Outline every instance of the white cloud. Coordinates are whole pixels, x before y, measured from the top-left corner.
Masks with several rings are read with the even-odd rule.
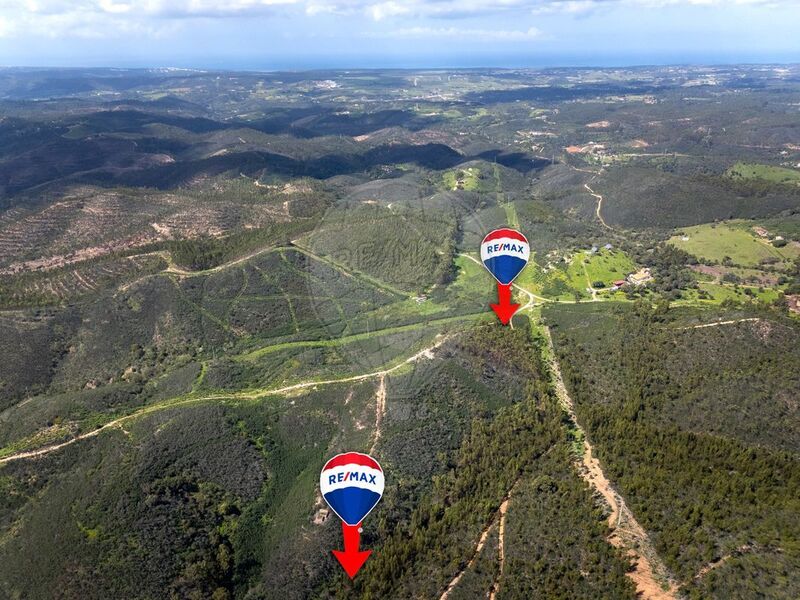
[[[301,4],[301,0],[140,0],[135,3],[137,11],[149,16],[172,18],[179,18],[205,16],[209,17],[244,16],[268,12],[273,8],[297,4]]]
[[[115,3],[111,0],[100,0],[99,4],[101,9],[107,13],[120,14],[125,13],[131,10],[132,6],[126,3]]]
[[[4,17],[0,16],[0,38],[8,36],[12,31],[12,25],[10,21]]]
[[[406,37],[438,36],[443,38],[470,35],[476,39],[519,41],[535,38],[535,29],[527,29],[526,20],[538,15],[554,13],[577,16],[589,14],[600,7],[622,6],[656,9],[663,6],[710,4],[715,6],[758,5],[765,9],[798,4],[800,0],[0,0],[0,36],[5,38],[32,35],[51,37],[99,37],[112,38],[124,35],[158,36],[174,30],[190,19],[243,18],[270,18],[286,15],[288,27],[299,26],[289,20],[342,16],[391,23],[398,28],[394,35]],[[453,19],[470,19],[472,24],[484,17],[490,18],[485,23],[515,23],[516,30],[494,30],[485,25],[460,28],[453,25]],[[443,21],[448,20],[446,28],[435,26]]]
[[[175,30],[183,20],[191,18],[209,18],[259,16],[272,14],[276,10],[294,5],[305,6],[304,0],[71,0],[0,0],[0,36],[22,35],[34,35],[47,37],[112,38],[121,34],[157,37]]]
[[[584,15],[594,11],[599,7],[613,4],[607,1],[603,2],[596,0],[563,0],[557,2],[543,3],[531,11],[533,15],[551,14],[558,13],[576,15]]]
[[[310,16],[314,16],[320,14],[328,14],[336,12],[336,7],[327,3],[309,2],[306,6],[305,10],[306,14]]]
[[[541,32],[537,29],[532,27],[524,30],[480,29],[448,27],[444,28],[413,27],[394,30],[382,35],[398,38],[421,38],[434,40],[439,39],[468,39],[473,41],[490,42],[521,42],[533,40],[541,36]]]
[[[457,18],[477,16],[489,14],[500,14],[522,9],[530,5],[550,1],[552,0],[539,0],[535,3],[528,0],[403,0],[402,5],[402,11],[395,14],[410,15],[418,17],[447,18]],[[368,14],[372,15],[376,20],[389,16],[393,16],[390,11],[386,9],[386,5],[396,5],[396,2],[385,2],[381,4],[374,4],[366,0]]]
[[[558,13],[562,14],[583,15],[603,6],[626,5],[633,7],[647,7],[656,8],[668,5],[701,5],[730,6],[748,4],[770,7],[800,4],[800,0],[395,0],[305,0],[306,11],[308,15],[327,14],[350,15],[365,14],[377,21],[407,18],[436,18],[447,19],[505,15],[510,18],[515,15],[548,14]]]
[[[410,13],[411,9],[408,4],[402,4],[393,1],[389,1],[378,4],[375,4],[368,7],[367,11],[374,20],[378,21],[390,17],[395,17],[401,15],[406,15]]]

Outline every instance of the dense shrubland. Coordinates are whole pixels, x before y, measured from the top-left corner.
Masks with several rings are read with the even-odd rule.
[[[197,271],[209,269],[267,247],[286,245],[295,237],[312,228],[315,221],[300,221],[288,223],[278,223],[264,228],[247,230],[219,238],[205,237],[177,240],[167,243],[167,247],[175,263],[184,268]]]
[[[694,596],[701,589],[713,597],[726,597],[721,591],[754,578],[771,587],[773,598],[795,598],[800,587],[796,578],[786,576],[800,565],[797,534],[800,521],[800,465],[796,453],[800,443],[796,401],[800,365],[796,365],[797,324],[768,312],[759,317],[764,320],[691,330],[693,324],[703,320],[754,318],[752,314],[723,314],[677,311],[641,303],[631,308],[554,307],[544,313],[552,324],[565,379],[576,403],[578,415],[610,477],[619,487],[642,525],[651,532],[657,550]],[[736,566],[716,575],[714,588],[692,579],[706,565],[744,546],[752,546],[751,557],[736,560]],[[748,597],[759,597],[755,587],[747,583]],[[765,560],[778,551],[781,561]]]
[[[457,224],[453,218],[445,213],[433,212],[426,213],[412,209],[391,209],[367,205],[345,209],[336,209],[328,212],[318,228],[311,233],[307,242],[315,252],[407,291],[424,291],[435,283],[446,283],[452,279]]]

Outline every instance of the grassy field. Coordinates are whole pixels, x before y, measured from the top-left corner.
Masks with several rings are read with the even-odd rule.
[[[603,282],[605,287],[610,287],[615,280],[624,279],[626,275],[636,270],[635,263],[622,251],[602,251],[594,255],[590,255],[580,252],[572,256],[571,262],[567,265],[561,263],[554,268],[546,272],[540,269],[530,269],[526,282],[530,284],[535,292],[544,296],[562,300],[574,298],[575,292],[581,296],[588,296],[587,287],[597,282]]]
[[[508,226],[516,229],[520,228],[519,220],[517,215],[515,203],[511,202],[506,202],[502,204],[504,210],[505,210]]]
[[[567,268],[563,263],[546,271],[531,261],[526,268],[517,279],[516,283],[535,294],[556,300],[573,300],[576,292],[582,297],[587,296],[585,290],[586,286],[585,279],[574,282],[570,279]]]
[[[740,286],[736,287],[731,285],[719,284],[704,281],[699,283],[699,290],[706,292],[710,298],[703,300],[698,295],[698,290],[688,290],[683,293],[683,299],[676,302],[678,304],[695,304],[698,302],[703,302],[720,303],[729,299],[739,303],[750,301],[760,300],[766,302],[772,302],[776,300],[780,294],[779,290],[767,287],[761,288],[754,286]],[[750,293],[745,292],[750,289]]]
[[[494,286],[493,278],[483,266],[470,259],[465,256],[457,256],[455,262],[457,269],[457,273],[456,280],[448,286],[447,291],[449,295],[466,300],[485,295],[487,289],[491,290]]]
[[[573,279],[577,281],[588,281],[592,283],[601,281],[609,288],[615,280],[624,279],[628,274],[637,270],[636,264],[622,251],[604,251],[593,255],[574,259],[568,272],[574,274]]]
[[[575,300],[576,293],[581,298],[589,298],[587,288],[593,283],[602,281],[605,287],[610,287],[615,280],[624,279],[626,275],[636,270],[636,264],[622,251],[602,251],[593,255],[588,255],[581,252],[573,255],[570,264],[558,262],[546,271],[534,262],[529,263],[518,279],[516,283],[535,294],[555,300]]]
[[[456,169],[445,172],[442,177],[445,189],[450,190],[481,191],[487,186],[481,179],[481,171],[476,167],[469,167],[462,169]]]
[[[588,278],[587,271],[585,268],[590,260],[588,256],[582,253],[574,255],[566,271],[568,285],[573,289],[582,292],[587,290],[590,286],[591,282]]]
[[[638,268],[628,255],[621,251],[603,251],[603,252],[593,256],[586,266],[588,274],[592,281],[601,280],[608,286],[615,280],[619,279],[623,279],[630,273],[635,272]]]
[[[800,184],[800,171],[788,168],[759,164],[738,162],[728,170],[727,174],[731,177],[738,177],[746,179],[763,179],[774,183],[791,184]]]
[[[766,241],[758,239],[751,231],[749,221],[732,221],[724,224],[706,224],[682,228],[678,234],[670,238],[669,243],[705,261],[722,262],[727,256],[735,264],[743,266],[756,266],[764,259],[776,258],[781,261],[792,259],[800,253],[795,247],[789,246],[780,249],[772,246]],[[689,238],[684,241],[684,236]]]

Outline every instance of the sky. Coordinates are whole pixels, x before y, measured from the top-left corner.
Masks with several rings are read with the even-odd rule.
[[[473,67],[606,66],[617,65],[800,62],[800,0],[217,0],[0,0],[0,66],[81,66],[222,68],[255,70],[370,67]]]

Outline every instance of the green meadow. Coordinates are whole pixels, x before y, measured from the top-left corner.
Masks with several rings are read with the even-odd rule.
[[[734,264],[746,267],[759,265],[762,260],[773,258],[783,261],[789,260],[800,254],[793,245],[782,248],[774,248],[769,241],[760,239],[752,232],[751,223],[744,221],[732,221],[724,224],[706,224],[683,228],[675,235],[669,239],[669,243],[691,254],[704,261],[721,262],[728,257]]]
[[[749,179],[761,179],[775,183],[788,184],[800,184],[800,171],[793,169],[768,165],[751,163],[738,162],[727,171],[728,176]]]

